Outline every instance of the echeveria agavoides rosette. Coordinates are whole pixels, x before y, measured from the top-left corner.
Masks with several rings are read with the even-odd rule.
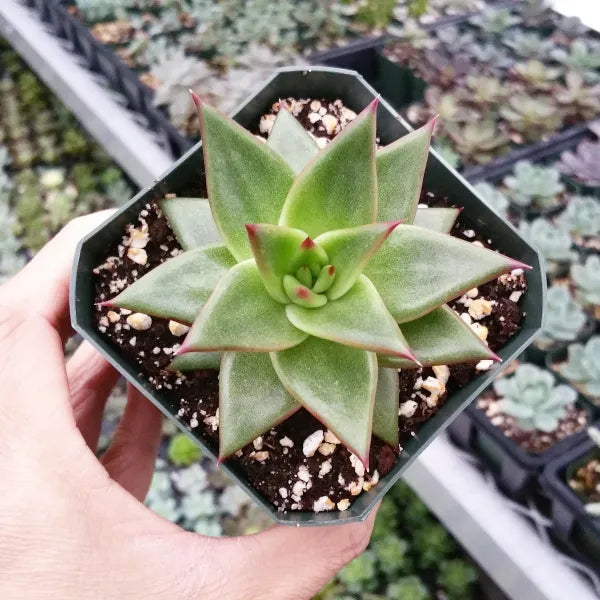
[[[367,465],[372,433],[395,447],[398,443],[398,369],[498,358],[445,303],[466,291],[524,264],[449,235],[459,210],[418,207],[433,121],[384,148],[375,148],[377,99],[323,149],[319,149],[309,133],[284,108],[277,117],[267,144],[193,95],[200,115],[208,199],[168,197],[162,207],[184,252],[158,266],[108,303],[192,325],[171,367],[181,371],[215,367],[220,359],[219,459],[223,460],[304,406]],[[207,222],[209,208],[215,223]]]

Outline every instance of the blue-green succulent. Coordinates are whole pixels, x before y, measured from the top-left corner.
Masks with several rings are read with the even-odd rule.
[[[588,257],[583,264],[573,264],[571,267],[570,275],[576,291],[576,297],[583,306],[600,306],[600,256],[593,254]]]
[[[596,335],[591,337],[585,344],[579,343],[569,345],[567,350],[568,356],[567,361],[558,366],[558,370],[560,374],[572,383],[586,395],[594,399],[600,399],[600,336]]]
[[[510,201],[521,208],[545,208],[556,204],[559,196],[565,189],[560,179],[560,171],[553,167],[546,167],[533,164],[527,161],[520,161],[514,166],[513,174],[505,177],[504,181]]]
[[[543,348],[547,348],[559,342],[569,342],[575,340],[587,321],[587,316],[581,307],[571,295],[568,289],[558,286],[553,286],[547,291],[546,306],[546,317],[543,329],[536,338],[536,346]]]

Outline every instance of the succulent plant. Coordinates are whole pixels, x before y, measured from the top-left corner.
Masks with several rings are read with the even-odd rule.
[[[434,148],[440,155],[450,166],[454,168],[458,168],[461,162],[460,156],[455,152],[452,145],[447,138],[438,138],[435,143]]]
[[[549,433],[555,430],[566,413],[565,408],[575,402],[577,397],[576,391],[568,385],[560,384],[556,386],[554,374],[532,364],[522,363],[512,376],[502,377],[496,380],[493,385],[495,392],[499,398],[496,403],[496,407],[500,412],[514,417],[518,426],[524,431],[538,430]]]
[[[547,57],[551,51],[555,49],[556,45],[551,39],[541,37],[538,33],[532,32],[526,32],[520,29],[508,32],[502,41],[505,45],[512,49],[518,56],[525,58],[530,58],[543,59]]]
[[[524,94],[518,94],[508,98],[508,104],[501,107],[500,112],[501,116],[508,121],[513,128],[524,135],[527,139],[536,140],[545,134],[554,132],[561,127],[563,119],[560,109],[551,97],[535,97]]]
[[[597,168],[600,163],[600,141],[584,140],[577,145],[576,151],[567,150],[562,153],[560,160],[556,166],[562,173],[573,178],[580,183],[592,187],[600,187],[600,170]]]
[[[174,465],[179,467],[184,466],[189,466],[201,459],[202,453],[198,446],[185,435],[180,433],[173,436],[169,443],[167,454],[170,460]]]
[[[225,244],[198,246],[198,227],[206,218],[206,200],[171,198],[161,204],[185,252],[161,264],[105,304],[193,324],[171,367],[175,369],[196,369],[207,360],[206,353],[223,352],[220,365],[219,456],[222,461],[304,405],[367,465],[372,432],[393,445],[397,444],[397,368],[425,364],[445,364],[495,356],[464,322],[443,304],[463,291],[518,267],[521,263],[437,231],[409,225],[415,217],[433,122],[375,153],[375,100],[322,151],[287,110],[280,111],[266,144],[195,96],[199,108],[210,210]],[[376,417],[371,419],[379,381]],[[399,167],[403,172],[401,188],[397,186]],[[436,227],[448,232],[448,222]]]
[[[478,579],[477,572],[473,565],[466,561],[458,558],[457,559],[447,560],[441,564],[440,575],[437,582],[443,587],[447,595],[450,600],[458,600],[467,597],[471,587]]]
[[[571,71],[566,74],[565,78],[566,86],[558,88],[555,92],[554,96],[559,103],[564,106],[566,114],[585,120],[590,120],[600,115],[600,83],[593,86],[586,84],[584,77],[581,73]]]
[[[569,39],[574,39],[587,34],[588,33],[588,29],[581,21],[579,17],[574,17],[560,16],[556,23],[557,30]]]
[[[461,126],[449,123],[446,127],[448,134],[456,146],[457,152],[463,157],[471,160],[477,163],[484,163],[488,162],[504,151],[508,149],[509,139],[505,133],[499,130],[496,123],[491,120],[469,122]]]
[[[587,317],[581,307],[573,298],[568,289],[556,285],[549,288],[546,300],[546,318],[543,329],[536,339],[536,344],[540,347],[547,348],[558,342],[571,342],[575,339],[587,322]]]
[[[531,87],[536,90],[547,90],[551,88],[553,84],[561,75],[563,71],[561,68],[554,68],[546,66],[542,61],[535,59],[531,59],[527,61],[515,64],[513,68],[515,73]]]
[[[386,590],[385,598],[391,600],[430,600],[431,596],[428,590],[421,580],[416,575],[407,575],[409,576],[402,577],[393,583],[389,584]]]
[[[407,554],[409,546],[407,541],[393,534],[388,534],[383,538],[375,542],[372,547],[378,562],[380,568],[388,577],[392,577],[400,572],[409,572],[410,566]]]
[[[589,338],[585,344],[577,343],[569,345],[567,350],[568,356],[567,361],[558,367],[560,374],[576,386],[581,389],[582,393],[595,399],[600,397],[600,336],[596,335]]]
[[[424,66],[421,66],[425,78],[430,82],[443,88],[456,87],[457,82],[467,75],[472,69],[472,56],[462,53],[453,53],[450,55],[444,52],[440,52],[436,49],[424,51]]]
[[[597,82],[600,78],[600,44],[589,40],[578,39],[573,41],[568,51],[562,48],[556,48],[551,54],[552,58],[572,70],[580,72],[589,83]]]
[[[523,0],[519,5],[518,10],[524,24],[529,27],[542,28],[551,25],[553,16],[548,0]]]
[[[585,510],[591,515],[595,517],[600,517],[600,502],[587,502],[585,505]],[[589,437],[596,445],[600,450],[600,430],[596,427],[589,427],[587,431]]]
[[[485,32],[491,34],[501,34],[507,29],[521,22],[521,18],[513,13],[509,8],[501,8],[485,7],[481,13],[470,18],[470,22],[481,29]]]
[[[600,235],[600,201],[594,197],[584,196],[572,196],[567,206],[563,212],[556,218],[555,222],[571,234],[579,238],[594,237]]]
[[[466,80],[466,83],[471,92],[471,100],[477,104],[495,104],[503,100],[510,92],[496,77],[476,75],[469,75]]]
[[[575,288],[576,299],[584,306],[600,306],[600,256],[596,254],[587,257],[583,264],[575,264],[571,266],[570,275]]]
[[[367,550],[360,555],[346,566],[338,575],[339,580],[343,583],[349,592],[359,593],[366,592],[373,589],[375,581],[376,569],[376,559],[373,551]]]
[[[545,218],[538,218],[529,223],[523,220],[519,225],[519,230],[524,237],[537,247],[544,257],[546,261],[553,262],[570,262],[576,256],[572,249],[572,240],[568,232],[565,231]]]
[[[471,32],[467,32],[463,33],[458,27],[451,26],[441,28],[435,32],[437,38],[450,49],[454,52],[461,52],[468,49],[475,41],[475,35]]]
[[[474,187],[484,201],[494,210],[499,214],[505,216],[507,213],[509,205],[509,201],[504,193],[494,186],[486,182],[478,182]]]
[[[515,166],[512,174],[505,177],[503,181],[508,195],[512,203],[520,207],[543,208],[556,204],[558,197],[565,189],[560,180],[560,173],[557,168],[537,165],[527,161],[518,161]]]
[[[514,61],[506,52],[504,49],[497,45],[489,43],[481,45],[476,43],[464,48],[464,52],[472,56],[476,62],[484,66],[493,71],[503,71],[511,67]]]
[[[439,116],[441,123],[445,124],[458,123],[462,123],[476,120],[478,116],[477,111],[465,105],[458,93],[444,92],[440,87],[432,85],[425,90],[425,101],[431,113]]]

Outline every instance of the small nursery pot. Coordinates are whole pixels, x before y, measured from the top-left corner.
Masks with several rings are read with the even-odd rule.
[[[556,350],[547,354],[545,360],[545,365],[547,369],[554,373],[557,379],[577,389],[580,394],[585,400],[595,418],[600,417],[600,397],[594,397],[586,393],[584,389],[575,382],[569,380],[564,376],[560,372],[555,366],[567,360],[567,347]]]
[[[540,479],[541,485],[551,502],[552,528],[552,534],[572,551],[578,555],[588,559],[598,573],[600,563],[600,518],[594,518],[585,510],[583,499],[573,490],[568,486],[567,481],[575,470],[593,458],[600,456],[600,451],[588,437],[584,431],[577,435],[578,443],[568,452],[557,458],[547,465]]]
[[[464,212],[484,236],[498,243],[498,250],[532,266],[528,274],[528,290],[521,301],[525,315],[520,331],[498,352],[503,362],[469,382],[459,391],[451,395],[437,413],[419,428],[418,434],[409,440],[390,473],[368,492],[362,492],[346,512],[316,513],[310,511],[281,513],[249,484],[243,471],[232,464],[224,463],[223,467],[251,497],[279,523],[293,525],[330,525],[364,520],[377,503],[418,455],[490,382],[502,368],[525,349],[541,326],[545,296],[545,278],[538,252],[522,238],[512,225],[500,217],[479,198],[471,186],[444,163],[434,151],[430,151],[424,184],[425,188],[439,195],[454,198],[464,207]],[[134,385],[211,457],[216,457],[217,449],[214,444],[189,428],[177,415],[178,408],[164,390],[155,390],[146,378],[139,375],[139,366],[125,357],[96,328],[93,314],[94,284],[93,268],[104,259],[107,249],[120,240],[125,226],[136,219],[139,212],[148,202],[161,199],[167,193],[176,193],[196,185],[203,173],[202,148],[199,142],[150,187],[142,191],[103,224],[83,239],[77,250],[71,283],[70,299],[72,322],[75,329],[86,339]],[[361,76],[351,71],[323,67],[281,68],[235,112],[234,119],[243,126],[251,128],[257,125],[261,116],[280,98],[292,97],[340,99],[351,109],[358,112],[368,105],[378,94]],[[411,130],[409,125],[399,117],[387,102],[380,101],[377,114],[378,134],[382,144],[388,144]]]
[[[571,448],[578,441],[578,434],[567,437],[543,452],[535,454],[526,451],[504,434],[501,429],[492,424],[489,417],[481,409],[470,405],[449,428],[450,438],[461,448],[478,456],[489,469],[501,490],[512,499],[521,502],[538,491],[538,478],[545,466]],[[591,422],[593,416],[591,409],[585,399],[579,396],[575,404],[585,409]]]

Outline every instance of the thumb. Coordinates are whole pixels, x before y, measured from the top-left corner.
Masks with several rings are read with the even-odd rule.
[[[219,567],[213,572],[225,574],[227,583],[223,585],[223,597],[235,599],[250,598],[254,600],[278,598],[289,600],[309,600],[346,564],[363,552],[368,546],[376,513],[374,510],[365,522],[336,526],[301,528],[286,526],[277,526],[258,534],[236,538],[214,540],[212,549],[214,561]],[[198,598],[206,589],[206,573],[198,583]],[[205,547],[205,540],[194,535],[191,541]]]

